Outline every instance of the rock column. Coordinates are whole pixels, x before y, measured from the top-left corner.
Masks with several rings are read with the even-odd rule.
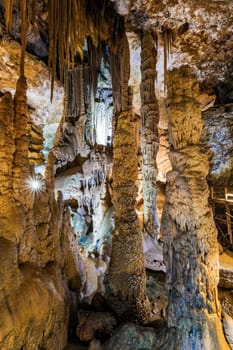
[[[144,32],[141,41],[141,69],[142,79],[140,88],[142,105],[141,109],[142,123],[142,163],[143,183],[144,205],[144,226],[147,233],[154,237],[156,237],[159,230],[159,223],[156,211],[156,178],[157,174],[156,161],[156,156],[158,148],[158,135],[157,126],[159,118],[158,105],[155,93],[155,80],[156,52],[153,38],[150,32]]]
[[[11,94],[8,92],[0,95],[0,158],[1,162],[0,173],[0,236],[10,240],[11,241],[15,239],[15,232],[9,229],[9,221],[11,222],[14,216],[14,215],[11,209],[12,205],[12,181],[13,161],[15,148],[14,139],[14,127],[13,123],[14,109],[13,100]]]
[[[192,69],[187,66],[183,66],[168,73],[168,95],[169,131],[171,146],[170,157],[173,169],[168,175],[167,192],[162,224],[165,242],[165,257],[167,265],[167,279],[169,296],[168,317],[168,326],[175,329],[175,341],[174,348],[183,350],[192,349],[229,349],[223,336],[217,290],[218,278],[218,250],[217,233],[214,222],[211,208],[208,204],[208,186],[206,180],[208,172],[208,161],[206,156],[200,152],[199,142],[203,124],[198,99],[198,83]]]
[[[30,127],[28,115],[27,110],[27,99],[26,95],[27,87],[26,78],[22,75],[17,82],[15,97],[14,99],[15,111],[15,118],[14,122],[15,128],[15,143],[16,151],[15,149],[14,168],[14,196],[17,201],[25,203],[25,199],[22,198],[23,194],[25,194],[25,186],[27,178],[31,175],[28,154],[30,139]]]
[[[112,195],[112,199],[115,211],[115,229],[113,233],[112,250],[109,279],[112,292],[116,299],[115,310],[122,319],[141,323],[147,322],[150,307],[149,302],[145,294],[146,280],[142,242],[142,236],[139,227],[139,222],[135,211],[137,191],[136,183],[138,172],[136,125],[133,117],[132,106],[132,94],[131,90],[128,86],[129,72],[129,50],[127,38],[125,36],[123,47],[119,48],[124,51],[118,57],[120,68],[121,95],[114,99],[116,125],[113,144],[113,169],[112,174],[113,180]],[[112,299],[111,304],[114,309],[114,302]],[[117,95],[115,91],[112,95]],[[112,62],[116,62],[115,58]]]

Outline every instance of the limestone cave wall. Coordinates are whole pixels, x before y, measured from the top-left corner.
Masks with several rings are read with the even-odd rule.
[[[84,348],[104,350],[169,349],[228,349],[232,344],[232,254],[219,245],[209,194],[209,186],[233,187],[232,65],[232,3],[226,0],[215,2],[173,0],[163,1],[69,1],[55,0],[32,2],[0,0],[0,186],[0,348],[4,350],[65,349],[70,338],[77,335]],[[27,52],[24,59],[24,44],[27,36]],[[135,324],[145,324],[153,328],[143,328]]]

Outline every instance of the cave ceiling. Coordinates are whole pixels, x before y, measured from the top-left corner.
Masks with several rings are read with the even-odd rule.
[[[170,67],[177,66],[187,63],[193,66],[198,74],[202,89],[208,90],[232,78],[233,61],[232,57],[233,37],[233,14],[232,16],[233,5],[232,1],[215,1],[211,0],[201,1],[185,1],[181,0],[173,1],[130,1],[116,1],[119,13],[125,3],[125,13],[127,12],[127,20],[128,28],[134,31],[150,29],[164,38],[163,33],[167,30],[172,30],[174,36],[171,51],[171,58]]]
[[[149,30],[153,32],[158,39],[159,45],[164,46],[166,40],[172,41],[170,52],[170,59],[168,63],[168,68],[175,66],[179,66],[185,63],[192,65],[197,71],[202,90],[206,91],[210,94],[217,91],[219,95],[223,94],[222,90],[227,90],[227,94],[231,88],[232,83],[233,65],[232,53],[233,43],[233,2],[230,0],[215,1],[215,0],[196,1],[188,0],[171,0],[149,1],[144,0],[138,1],[122,0],[116,1],[112,0],[115,10],[125,18],[126,30],[131,33],[135,33],[139,35],[142,31]],[[41,0],[36,2],[36,16],[34,25],[29,27],[27,50],[35,55],[47,63],[48,59],[48,6],[47,1]],[[20,41],[20,23],[19,6],[14,7],[11,35],[16,40]],[[0,32],[4,34],[4,0],[0,0],[1,29]],[[107,39],[107,34],[102,30],[101,34],[103,39]],[[111,12],[107,15],[111,18]],[[19,3],[19,1],[15,1],[15,4]]]

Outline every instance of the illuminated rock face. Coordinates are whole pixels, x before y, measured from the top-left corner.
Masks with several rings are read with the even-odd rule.
[[[66,206],[70,205],[72,209],[73,223],[74,228],[77,233],[79,244],[85,248],[87,252],[96,251],[100,252],[103,245],[108,244],[113,228],[113,210],[110,196],[108,186],[112,162],[112,96],[109,67],[103,64],[101,67],[101,74],[97,82],[97,87],[95,96],[88,85],[90,74],[90,67],[86,64],[76,66],[74,73],[69,72],[66,81],[63,118],[58,129],[54,147],[51,153],[54,157],[55,191],[62,191]],[[78,78],[83,75],[83,81]]]
[[[233,185],[233,104],[228,104],[222,106],[214,107],[203,113],[204,128],[201,141],[202,141],[202,149],[208,156],[209,161],[210,165],[210,170],[208,176],[208,180],[212,185],[229,186]]]
[[[137,176],[137,161],[135,131],[135,127],[132,114],[129,112],[123,112],[119,115],[114,138],[113,173],[113,189],[112,198],[115,210],[115,229],[113,233],[112,252],[111,256],[109,281],[114,295],[117,296],[122,304],[122,313],[125,312],[126,319],[142,322],[147,320],[149,307],[148,301],[145,295],[145,285],[146,281],[142,243],[142,238],[135,209],[137,190],[135,183]]]
[[[204,349],[228,349],[222,331],[220,316],[220,309],[217,296],[218,272],[218,251],[217,234],[211,210],[208,204],[208,186],[206,180],[208,169],[207,157],[200,152],[199,142],[202,129],[202,121],[198,101],[198,83],[190,67],[184,66],[179,69],[175,69],[169,73],[168,91],[169,133],[171,145],[170,157],[173,169],[168,176],[167,193],[163,216],[163,228],[165,243],[165,255],[167,266],[167,281],[169,297],[168,314],[168,327],[176,329],[175,348],[184,350],[193,348]]]
[[[25,187],[28,176],[33,173],[32,168],[29,164],[28,153],[29,142],[30,138],[26,99],[26,79],[22,76],[18,82],[14,101],[9,91],[0,95],[0,131],[1,135],[0,156],[1,161],[0,182],[0,251],[1,269],[0,306],[1,314],[0,337],[0,348],[8,350],[49,348],[63,350],[67,343],[69,317],[71,304],[75,309],[75,293],[79,292],[81,284],[78,271],[79,259],[73,231],[70,224],[70,213],[64,210],[62,199],[56,202],[52,192],[47,191],[45,184],[40,192],[32,193]]]
[[[156,180],[157,174],[156,161],[156,157],[158,146],[158,134],[157,127],[159,116],[158,106],[155,94],[155,78],[156,56],[156,50],[154,46],[155,44],[151,32],[146,32],[142,34],[141,46],[142,44],[141,53],[141,66],[142,80],[140,89],[141,91],[141,97],[142,105],[141,109],[142,129],[142,142],[141,146],[142,152],[142,162],[143,184],[144,210],[144,226],[147,233],[156,238],[159,231],[159,222],[157,217],[156,204]]]
[[[136,212],[136,206],[137,188],[136,183],[138,176],[138,139],[136,121],[132,109],[132,89],[128,85],[130,74],[130,56],[128,40],[126,36],[124,36],[121,43],[118,48],[117,56],[112,55],[112,63],[115,62],[120,73],[115,79],[118,77],[118,84],[113,84],[113,99],[115,115],[115,128],[113,134],[113,157],[112,180],[112,200],[115,211],[115,228],[112,239],[112,248],[109,275],[109,281],[113,296],[114,296],[110,302],[113,303],[113,308],[118,314],[120,318],[140,323],[145,323],[148,318],[150,310],[149,302],[145,294],[146,280],[143,251],[142,242],[142,235],[140,231],[138,218]],[[114,80],[114,70],[112,68],[112,80]]]
[[[65,205],[72,207],[73,224],[81,239],[87,238],[90,251],[106,251],[106,262],[99,269],[105,272],[110,254],[110,243],[103,240],[109,238],[114,228],[114,204],[116,225],[114,233],[110,280],[113,293],[117,294],[119,317],[143,323],[147,319],[149,307],[145,292],[145,275],[140,230],[135,211],[138,153],[141,143],[129,100],[128,85],[130,56],[125,34],[114,32],[114,45],[105,34],[105,20],[102,29],[88,28],[88,34],[97,40],[102,34],[105,42],[110,42],[111,70],[114,74],[112,82],[102,69],[95,101],[84,78],[86,71],[82,64],[71,74],[75,84],[65,96],[74,108],[64,113],[53,151],[49,155],[46,180],[41,192],[32,195],[24,188],[26,178],[33,174],[30,160],[42,161],[37,152],[31,155],[30,147],[41,150],[42,139],[37,130],[29,127],[31,123],[26,110],[26,83],[23,77],[19,80],[14,102],[9,92],[0,95],[0,315],[4,322],[0,324],[0,348],[8,350],[49,348],[59,350],[66,347],[70,306],[75,310],[76,293],[80,288],[80,277],[78,271],[82,268],[77,251],[77,239],[70,224],[70,215],[60,197],[56,203],[53,194],[54,170],[56,174],[55,188],[64,192]],[[202,125],[197,104],[197,86],[191,70],[184,69],[170,74],[169,95],[171,158],[173,170],[168,176],[167,197],[164,216],[165,249],[167,262],[169,297],[168,322],[170,332],[165,339],[156,338],[154,330],[147,332],[136,328],[139,338],[133,336],[131,346],[124,336],[110,342],[109,349],[140,347],[141,332],[145,349],[187,350],[193,348],[228,349],[222,336],[217,295],[218,270],[216,232],[210,210],[207,204],[208,191],[205,179],[208,169],[206,157],[199,152],[199,141]],[[156,177],[163,180],[170,164],[167,160],[167,116],[160,113],[160,146],[166,146],[157,158],[161,166],[161,179],[155,166],[158,138],[157,132],[158,108],[154,89],[156,57],[154,38],[167,27],[174,29],[177,39],[171,53],[170,65],[178,66],[185,61],[196,67],[205,89],[209,77],[214,79],[209,83],[212,97],[215,78],[219,80],[232,62],[231,4],[229,0],[189,2],[185,0],[149,1],[116,0],[116,9],[122,15],[126,15],[127,28],[142,38],[141,83],[142,149],[143,158],[145,225],[149,234],[156,235],[158,231],[155,203],[156,189]],[[45,155],[49,152],[54,133],[60,119],[62,87],[57,89],[52,107],[49,103],[50,87],[46,68],[27,55],[25,70],[30,88],[27,93],[32,119],[47,135]],[[214,117],[206,123],[206,129],[218,130],[218,117],[227,121],[216,134],[210,132],[203,142],[205,150],[210,143],[217,157],[211,164],[213,173],[209,177],[213,184],[217,181],[225,184],[232,180],[232,122],[223,111],[218,114],[213,109]],[[18,74],[19,46],[12,42],[2,41],[0,45],[0,88],[14,90]],[[86,260],[89,286],[81,292],[91,299],[98,285],[96,261]],[[224,157],[228,151],[226,171],[218,174],[219,160],[223,160],[215,144],[224,140],[228,142],[223,147]],[[44,40],[47,40],[47,11],[44,7],[44,17],[37,15],[44,29]],[[114,137],[113,175],[111,175],[112,157],[112,124]],[[216,99],[207,95],[203,104],[208,106]],[[218,103],[226,100],[220,88],[217,98]],[[134,334],[134,327],[126,326],[125,333]],[[36,31],[30,28],[29,39],[36,35]],[[5,1],[0,0],[1,14]],[[78,101],[72,99],[78,91]],[[36,2],[43,7],[45,1]],[[20,22],[17,14],[17,28]],[[232,99],[230,91],[227,98]]]

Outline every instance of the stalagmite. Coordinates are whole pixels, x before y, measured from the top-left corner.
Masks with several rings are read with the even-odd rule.
[[[10,209],[12,201],[12,179],[13,163],[15,147],[14,140],[14,123],[13,125],[14,109],[13,100],[11,94],[8,92],[0,95],[0,159],[1,163],[0,172],[0,209],[1,207],[0,216],[0,237],[10,240],[15,240],[15,232],[12,232],[9,228],[9,222],[12,218],[13,214]]]
[[[142,120],[142,162],[143,184],[144,206],[144,224],[146,232],[155,238],[159,230],[159,223],[156,211],[156,180],[157,174],[156,163],[155,161],[158,148],[158,135],[157,126],[159,118],[157,98],[156,100],[154,84],[155,80],[156,52],[153,38],[151,32],[145,32],[142,34],[141,63],[142,80],[140,88],[142,104],[141,110]]]
[[[206,156],[200,152],[199,143],[202,127],[202,122],[198,99],[198,83],[192,69],[187,66],[183,66],[168,73],[168,95],[169,131],[171,145],[170,157],[173,169],[168,175],[167,193],[162,224],[165,242],[165,255],[167,266],[167,280],[169,296],[168,317],[168,327],[175,329],[175,341],[174,348],[182,350],[193,349],[212,349],[225,350],[229,348],[223,336],[217,290],[218,278],[218,251],[217,234],[211,209],[208,204],[208,186],[206,180],[208,172],[208,162]]]
[[[110,284],[114,294],[118,296],[122,304],[121,308],[125,313],[125,317],[136,322],[145,322],[148,315],[149,306],[145,293],[145,282],[146,284],[141,232],[139,229],[139,224],[135,210],[135,201],[137,193],[137,188],[135,184],[137,177],[137,162],[135,132],[134,129],[135,126],[132,120],[132,113],[129,111],[122,112],[118,118],[117,129],[115,133],[114,143],[113,168],[113,202],[115,210],[115,230],[113,234],[112,251],[110,266]]]
[[[137,144],[134,119],[132,109],[132,93],[129,87],[126,95],[126,89],[129,77],[129,52],[127,39],[125,36],[122,56],[118,56],[120,67],[120,76],[121,96],[115,96],[114,102],[116,103],[115,111],[120,114],[115,115],[116,121],[116,129],[114,134],[113,151],[113,169],[112,173],[113,181],[112,199],[115,210],[115,230],[113,234],[109,281],[113,293],[117,298],[119,302],[117,309],[120,317],[136,322],[143,323],[147,321],[150,309],[149,302],[145,294],[146,280],[142,242],[142,238],[135,209],[137,192],[136,182],[138,173],[137,148]]]
[[[27,100],[26,95],[27,87],[26,78],[22,75],[17,82],[16,92],[14,101],[15,107],[14,125],[15,129],[15,146],[16,148],[14,156],[14,180],[13,184],[14,192],[14,196],[17,201],[21,202],[22,198],[22,194],[25,190],[25,183],[26,179],[30,176],[30,167],[29,163],[28,154],[30,139],[30,127],[27,110]]]

